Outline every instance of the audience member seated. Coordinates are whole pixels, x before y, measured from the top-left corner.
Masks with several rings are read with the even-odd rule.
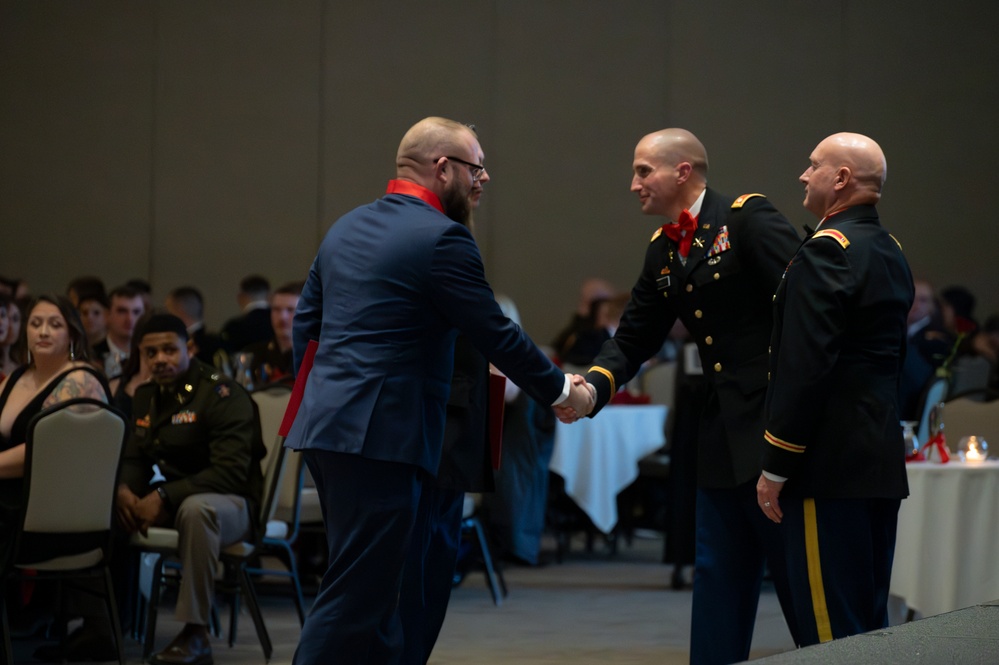
[[[230,354],[237,353],[249,345],[270,340],[273,336],[274,332],[271,326],[269,307],[270,284],[267,279],[259,275],[249,275],[241,281],[237,300],[242,313],[226,322],[221,332],[223,348]]]
[[[948,356],[956,339],[944,327],[937,309],[932,286],[927,280],[914,279],[915,293],[913,303],[908,314],[907,351],[900,379],[899,392],[900,415],[903,420],[919,420],[922,396],[927,386],[933,379],[937,370]]]
[[[552,343],[554,351],[559,361],[574,364],[574,361],[567,359],[562,355],[573,347],[581,333],[586,334],[594,330],[595,322],[593,316],[593,303],[598,300],[612,297],[616,292],[613,286],[603,279],[597,278],[588,278],[582,283],[576,309],[570,322],[556,337]],[[584,364],[589,361],[584,361],[578,364]],[[590,361],[595,356],[590,356]]]
[[[0,384],[0,570],[6,565],[22,500],[26,436],[29,421],[40,411],[59,402],[76,397],[88,397],[108,401],[110,394],[102,375],[89,364],[88,348],[83,328],[76,311],[65,297],[53,295],[39,296],[31,305],[15,348],[14,358],[26,361]],[[38,606],[37,598],[30,608],[18,609],[20,604],[16,598],[10,606],[12,616],[21,622],[50,619]]]
[[[88,275],[75,278],[67,285],[66,296],[74,307],[78,309],[81,301],[84,294],[103,294],[106,298],[106,291],[104,283],[99,277]]]
[[[125,285],[138,293],[142,300],[144,312],[152,311],[153,307],[152,292],[151,284],[146,280],[139,278],[134,278],[127,281]]]
[[[249,356],[249,367],[253,387],[258,388],[276,382],[293,383],[292,334],[292,324],[296,308],[305,282],[298,281],[286,284],[276,290],[270,298],[270,322],[275,336],[266,342],[259,342],[245,347],[242,352]]]
[[[124,365],[121,375],[109,381],[109,385],[112,397],[111,403],[126,416],[126,420],[131,422],[133,401],[135,391],[139,386],[149,382],[152,377],[148,360],[139,352],[137,335],[133,335],[130,346],[129,356]],[[147,320],[152,316],[154,312],[146,312],[139,320],[136,325],[136,330],[140,330]]]
[[[971,351],[978,356],[987,360],[990,364],[990,372],[987,387],[993,390],[999,391],[999,312],[988,317],[981,329],[971,340]]]
[[[80,299],[77,309],[86,333],[89,346],[93,348],[105,341],[107,334],[107,318],[109,311],[109,303],[105,294],[103,292],[86,294]]]
[[[539,565],[541,537],[545,524],[549,475],[548,467],[554,448],[555,424],[554,413],[550,407],[538,405],[509,380],[506,384],[505,404],[500,468],[494,473],[495,491],[482,495],[482,507],[485,520],[502,553],[510,560],[527,565]],[[520,324],[519,314],[511,299],[498,295],[497,301],[506,316]]]
[[[943,369],[950,380],[949,396],[954,396],[969,391],[980,390],[987,387],[992,368],[988,358],[980,354],[975,347],[975,341],[979,332],[978,323],[974,315],[975,297],[967,288],[959,286],[951,286],[941,292],[941,308],[944,325],[957,341],[952,347]]]
[[[6,294],[15,301],[20,302],[27,302],[30,298],[30,289],[26,280],[19,278],[10,278],[0,277],[0,291]]]
[[[624,293],[605,298],[597,298],[591,305],[590,327],[580,326],[576,333],[568,338],[559,356],[564,364],[585,367],[589,365],[599,352],[604,343],[611,338],[619,325],[621,316],[630,297],[629,293]]]
[[[5,292],[0,292],[0,345],[6,352],[6,340],[9,329],[9,310],[10,296]],[[3,370],[4,363],[0,357],[0,381],[6,378],[6,374]]]
[[[0,374],[4,377],[8,376],[20,365],[12,354],[21,330],[22,314],[20,307],[4,292],[0,296],[6,300],[0,300],[0,306],[6,310],[7,328],[5,336],[0,338]]]
[[[201,361],[210,365],[215,365],[215,354],[222,346],[221,337],[208,332],[204,323],[204,300],[200,291],[192,286],[182,286],[174,289],[169,293],[165,301],[165,308],[167,312],[181,319],[186,325],[189,337],[194,346],[193,353]]]
[[[974,317],[974,311],[976,300],[974,296],[967,288],[955,285],[943,289],[940,294],[942,323],[945,329],[954,335],[971,335],[977,330],[978,325]]]
[[[128,285],[113,289],[109,295],[110,307],[107,320],[107,335],[105,341],[93,347],[97,365],[103,368],[106,376],[110,379],[120,375],[124,364],[128,357],[131,340],[137,320],[146,311],[141,293]]]
[[[148,662],[156,665],[211,662],[211,646],[207,630],[221,548],[251,536],[252,520],[261,499],[262,481],[259,463],[265,452],[252,400],[245,390],[187,353],[187,328],[180,319],[168,314],[154,314],[139,332],[138,350],[148,361],[153,381],[136,389],[133,405],[133,431],[127,443],[117,498],[117,513],[125,532],[146,532],[150,526],[168,526],[180,531],[180,558],[183,568],[175,614],[184,627],[179,634]],[[157,464],[166,482],[153,484],[152,464]]]

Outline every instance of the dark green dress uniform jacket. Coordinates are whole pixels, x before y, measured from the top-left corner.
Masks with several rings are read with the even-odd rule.
[[[789,479],[783,491],[795,496],[822,498],[904,498],[908,493],[903,442],[897,407],[898,381],[904,357],[908,314],[914,294],[911,272],[899,245],[881,225],[874,206],[853,206],[826,219],[815,234],[803,244],[791,262],[775,297],[775,323],[770,364],[772,377],[767,399],[767,449],[763,469]]]
[[[169,498],[169,508],[173,511],[190,495],[198,493],[240,494],[250,500],[251,508],[259,505],[262,493],[260,462],[265,452],[253,401],[244,389],[202,362],[192,358],[187,374],[169,390],[162,391],[156,383],[144,384],[136,390],[133,403],[132,433],[127,443],[122,470],[122,481],[141,496],[147,493],[152,474],[152,465],[157,464],[166,481],[163,487]]]
[[[597,388],[597,410],[608,402],[618,388],[636,374],[643,362],[659,351],[676,319],[680,318],[696,342],[709,388],[707,402],[700,423],[698,449],[698,483],[705,488],[731,488],[758,477],[763,449],[763,411],[767,382],[767,355],[772,325],[772,299],[788,261],[801,242],[788,220],[762,195],[745,195],[734,200],[709,188],[705,194],[687,264],[681,263],[674,242],[657,230],[647,250],[644,265],[615,336],[604,345],[586,379]]]

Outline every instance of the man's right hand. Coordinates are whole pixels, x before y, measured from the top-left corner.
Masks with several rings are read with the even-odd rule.
[[[570,393],[566,400],[555,408],[556,415],[560,421],[567,424],[572,423],[592,412],[596,401],[596,390],[591,384],[587,383],[584,377],[580,375],[572,375]]]
[[[137,531],[139,524],[136,513],[139,501],[139,497],[131,491],[127,485],[122,484],[118,487],[115,504],[117,518],[119,523],[126,532],[130,534]]]

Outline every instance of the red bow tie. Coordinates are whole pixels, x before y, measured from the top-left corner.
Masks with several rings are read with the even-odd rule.
[[[677,244],[680,256],[686,258],[688,255],[693,240],[694,232],[697,228],[697,220],[690,215],[689,211],[685,209],[681,213],[676,223],[663,225],[662,230],[667,236]],[[681,238],[681,232],[685,233]]]

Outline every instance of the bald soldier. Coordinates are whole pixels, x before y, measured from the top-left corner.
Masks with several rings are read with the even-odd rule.
[[[644,214],[661,217],[664,224],[651,236],[641,273],[615,336],[604,345],[585,378],[597,391],[595,415],[663,344],[676,319],[680,319],[696,341],[707,384],[705,403],[699,422],[697,452],[696,544],[691,639],[691,663],[715,665],[748,659],[765,564],[769,562],[783,607],[790,608],[778,529],[758,512],[755,487],[763,451],[763,408],[767,382],[767,351],[772,325],[772,298],[787,263],[801,241],[790,224],[762,194],[752,193],[733,198],[707,187],[708,161],[703,144],[688,130],[672,128],[646,135],[635,147],[631,190],[637,194]],[[573,419],[566,409],[556,409],[563,421]],[[793,636],[795,628],[789,612],[785,612]]]
[[[767,402],[766,452],[757,488],[759,507],[768,518],[779,525],[785,548],[800,647],[888,626],[887,603],[900,501],[908,495],[903,444],[895,396],[904,356],[908,312],[915,295],[911,273],[899,244],[881,225],[876,208],[886,176],[886,158],[877,143],[861,134],[839,133],[824,139],[811,153],[810,164],[799,179],[805,186],[804,206],[820,220],[817,231],[798,249],[777,291]]]
[[[396,158],[396,178],[389,182],[385,197],[345,214],[329,229],[310,270],[293,322],[294,360],[298,369],[310,339],[320,343],[298,413],[285,445],[303,452],[321,498],[329,551],[328,566],[293,660],[297,665],[329,663],[379,665],[401,662],[403,634],[398,609],[403,567],[412,540],[424,536],[416,518],[421,495],[439,468],[452,371],[454,341],[459,329],[487,359],[532,397],[547,406],[565,403],[585,413],[592,408],[592,394],[581,378],[564,375],[500,309],[485,278],[479,250],[467,226],[470,210],[487,176],[477,135],[470,127],[442,118],[425,118],[403,136]]]

